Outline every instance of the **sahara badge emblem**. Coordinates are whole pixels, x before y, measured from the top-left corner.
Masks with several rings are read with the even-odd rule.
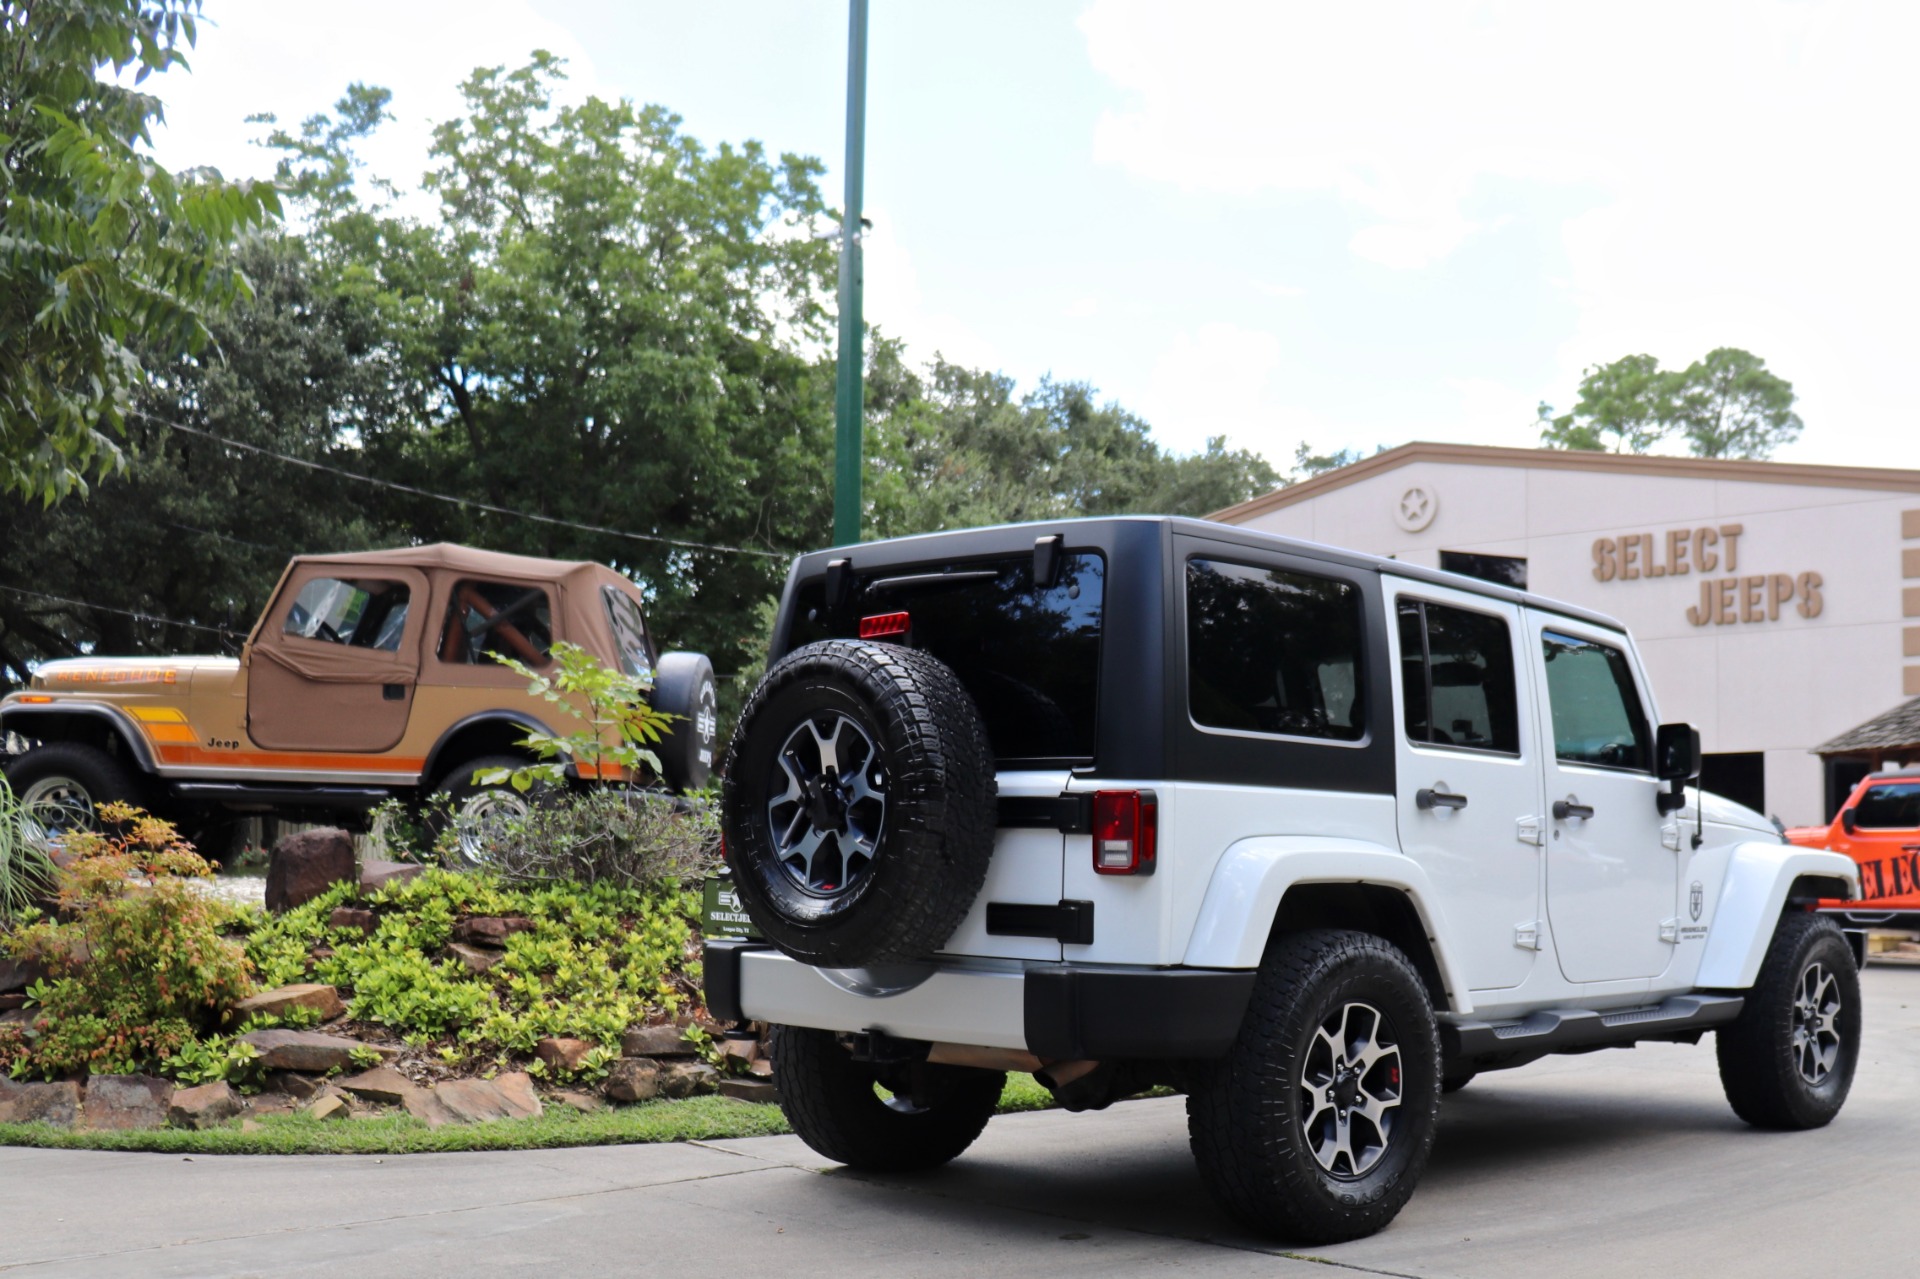
[[[1703,887],[1701,881],[1694,881],[1690,888],[1689,906],[1691,917],[1695,922],[1701,918],[1703,907]]]

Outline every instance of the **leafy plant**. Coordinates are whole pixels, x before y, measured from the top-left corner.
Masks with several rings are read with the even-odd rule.
[[[4,953],[38,962],[49,974],[28,990],[36,1009],[31,1036],[16,1026],[0,1027],[0,1062],[13,1074],[70,1072],[128,1073],[152,1067],[181,1052],[199,1033],[213,1030],[224,1011],[250,990],[249,969],[242,947],[222,935],[237,911],[196,890],[188,881],[212,875],[210,866],[169,825],[123,803],[100,806],[104,829],[69,835],[64,848],[75,858],[60,878],[57,900],[60,919],[35,922],[0,941]]]
[[[475,780],[486,785],[507,781],[519,792],[529,792],[537,783],[560,788],[570,781],[569,766],[578,778],[620,778],[660,772],[660,760],[646,745],[660,741],[675,716],[654,709],[650,702],[651,672],[635,675],[608,666],[586,649],[562,640],[552,644],[553,672],[545,675],[508,656],[497,659],[529,680],[529,692],[553,704],[583,725],[568,735],[534,731],[521,741],[540,762],[515,770],[482,770]]]
[[[687,883],[700,879],[718,864],[719,830],[717,806],[705,799],[675,797],[655,792],[609,787],[544,795],[523,814],[500,817],[488,830],[488,868],[509,881],[612,883],[636,888]]]
[[[37,835],[37,826],[29,812],[0,776],[0,927],[9,926],[21,917],[35,901],[51,891],[54,881],[54,866]]]
[[[192,1085],[220,1081],[247,1086],[256,1085],[263,1073],[258,1048],[235,1037],[217,1035],[206,1038],[189,1040],[161,1064],[166,1074],[184,1084]]]

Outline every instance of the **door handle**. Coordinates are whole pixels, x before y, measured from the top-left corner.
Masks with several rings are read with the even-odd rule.
[[[383,685],[382,692],[383,699],[387,701],[403,701],[406,696],[406,685],[399,683],[388,683]]]
[[[1591,819],[1595,816],[1594,807],[1569,800],[1555,800],[1552,806],[1552,815],[1557,820],[1565,821],[1570,818]]]
[[[1417,791],[1415,797],[1416,806],[1421,810],[1444,809],[1458,810],[1467,807],[1469,801],[1466,796],[1435,788],[1424,788]]]

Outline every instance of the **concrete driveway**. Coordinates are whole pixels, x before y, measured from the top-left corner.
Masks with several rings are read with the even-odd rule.
[[[1912,1188],[1904,1174],[1920,1147],[1920,969],[1874,965],[1865,973],[1869,1034],[1853,1096],[1839,1120],[1819,1133],[1758,1134],[1737,1123],[1721,1098],[1710,1047],[1652,1046],[1556,1060],[1480,1080],[1445,1102],[1437,1152],[1410,1207],[1379,1237],[1301,1254],[1239,1233],[1208,1201],[1190,1164],[1179,1098],[1128,1103],[1096,1115],[1037,1114],[997,1119],[969,1155],[936,1175],[915,1179],[872,1178],[831,1170],[794,1138],[503,1154],[288,1158],[214,1158],[0,1149],[0,1271],[36,1276],[471,1275],[851,1276],[1108,1275],[1177,1268],[1182,1274],[1328,1279],[1327,1261],[1360,1274],[1528,1279],[1666,1274],[1762,1277],[1898,1274],[1909,1267]]]

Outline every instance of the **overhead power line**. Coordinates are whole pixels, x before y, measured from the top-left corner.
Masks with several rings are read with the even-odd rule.
[[[487,513],[652,544],[784,560],[791,558],[784,553],[753,548],[652,535],[589,524],[508,508],[486,502],[439,493],[313,461],[219,435],[210,431],[161,418],[137,409],[133,415],[176,431],[205,438],[230,447],[272,458],[285,463],[420,497]]]
[[[226,628],[168,618],[113,606],[109,606],[0,584],[0,590],[16,595],[38,599],[67,606],[90,609],[124,616],[150,623],[180,627],[213,633],[244,641],[247,635]]]

